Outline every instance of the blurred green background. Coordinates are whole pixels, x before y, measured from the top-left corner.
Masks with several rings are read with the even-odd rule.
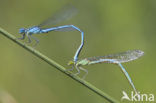
[[[79,58],[98,56],[126,51],[134,49],[139,49],[144,51],[145,55],[141,58],[135,61],[123,64],[131,77],[136,87],[141,93],[152,94],[156,94],[156,84],[155,80],[156,76],[156,53],[156,0],[116,0],[118,1],[110,0],[38,0],[0,0],[0,26],[17,37],[21,36],[18,32],[19,28],[23,27],[25,28],[33,26],[38,24],[65,5],[70,4],[74,5],[79,11],[79,13],[71,19],[53,26],[72,24],[83,30],[85,34],[85,45]],[[1,94],[5,94],[5,98],[1,99],[2,103],[103,103],[107,101],[73,80],[25,50],[5,37],[0,35],[0,86]],[[76,31],[72,31],[70,32],[51,32],[47,34],[35,35],[40,41],[40,42],[36,49],[50,58],[67,68],[72,68],[66,64],[68,61],[72,60],[74,54],[80,43],[80,33]],[[123,90],[130,94],[132,89],[127,80],[120,70],[118,66],[110,64],[96,64],[98,65],[84,66],[84,68],[88,69],[89,73],[86,78],[86,80],[114,98],[120,101]],[[12,100],[12,102],[4,102],[6,98]]]

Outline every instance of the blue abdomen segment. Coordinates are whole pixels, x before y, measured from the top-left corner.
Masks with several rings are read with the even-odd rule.
[[[77,27],[73,25],[64,25],[62,26],[55,27],[44,29],[43,29],[39,32],[44,33],[46,33],[52,31],[71,31],[76,30],[80,32],[81,34],[81,43],[75,54],[74,58],[74,62],[77,62],[78,58],[79,55],[84,44],[84,35],[83,31],[82,31]]]
[[[42,33],[44,33],[52,31],[71,31],[76,30],[81,32],[81,30],[77,27],[73,25],[64,25],[62,26],[54,27],[50,28],[42,29]]]

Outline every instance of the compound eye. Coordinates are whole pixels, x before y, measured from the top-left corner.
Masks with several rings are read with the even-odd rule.
[[[20,28],[22,29],[19,29],[19,33],[21,34],[25,33],[25,29],[24,28]]]
[[[69,61],[68,64],[69,65],[73,65],[75,63],[73,61]]]

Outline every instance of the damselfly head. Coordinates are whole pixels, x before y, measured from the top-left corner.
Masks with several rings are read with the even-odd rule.
[[[68,64],[69,66],[74,65],[74,62],[73,61],[69,61]]]
[[[20,35],[21,34],[25,33],[25,29],[24,28],[20,28],[19,31]]]

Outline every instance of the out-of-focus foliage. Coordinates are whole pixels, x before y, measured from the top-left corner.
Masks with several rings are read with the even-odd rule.
[[[155,65],[156,57],[156,45],[155,47],[156,39],[156,0],[125,0],[127,1],[119,0],[117,1],[109,0],[37,0],[0,0],[0,26],[17,37],[21,36],[18,32],[19,28],[26,28],[38,24],[53,14],[62,7],[67,4],[72,4],[80,11],[77,15],[71,19],[53,26],[72,24],[77,26],[85,32],[85,45],[79,58],[98,56],[131,50],[132,49],[139,49],[144,51],[145,55],[141,58],[135,61],[123,64],[131,77],[136,87],[141,93],[156,94],[156,83],[154,79],[156,78],[156,63]],[[6,38],[0,34],[0,89],[7,92],[17,103],[102,103],[106,102],[105,100],[74,81],[54,68],[45,63],[44,62]],[[74,54],[80,43],[80,33],[75,31],[70,32],[51,32],[47,34],[35,35],[40,41],[40,42],[36,49],[67,68],[72,68],[66,65],[68,61],[73,59]],[[84,68],[88,69],[89,73],[85,79],[106,93],[119,100],[121,99],[123,90],[130,94],[132,89],[118,66],[110,64],[96,64],[98,65],[86,66]]]

